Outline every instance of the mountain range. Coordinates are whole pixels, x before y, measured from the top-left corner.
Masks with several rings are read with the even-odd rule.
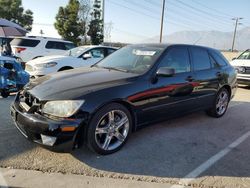
[[[207,46],[222,50],[228,50],[232,48],[233,32],[210,31],[178,31],[180,32],[171,33],[173,34],[163,36],[163,42],[166,43],[176,43],[189,44],[193,44]],[[250,27],[245,27],[245,28],[238,30],[236,36],[234,49],[241,51],[246,49],[250,49]],[[153,41],[155,42],[159,40],[159,36],[156,36],[142,42],[149,42],[149,43]]]

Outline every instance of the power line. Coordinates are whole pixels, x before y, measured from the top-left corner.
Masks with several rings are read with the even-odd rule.
[[[188,4],[183,2],[184,1],[179,0],[175,0],[176,2],[184,6],[189,8],[190,9],[195,10],[195,11],[206,15],[206,16],[214,19],[218,22],[224,23],[225,24],[229,24],[229,22],[227,21],[222,21],[225,20],[225,18],[221,19],[223,18],[220,19],[218,18],[219,16],[212,14],[211,13],[200,9],[192,6]]]
[[[233,18],[233,16],[218,10],[207,6],[195,0],[191,0],[195,3],[198,4],[202,7],[206,8],[215,12],[218,14],[224,15],[222,16],[226,18],[226,19],[230,19],[232,16]]]

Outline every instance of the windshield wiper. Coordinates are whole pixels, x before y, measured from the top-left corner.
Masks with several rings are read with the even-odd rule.
[[[130,72],[128,70],[120,68],[114,67],[99,67],[102,68],[110,70],[114,70],[122,72],[127,72],[125,73]]]

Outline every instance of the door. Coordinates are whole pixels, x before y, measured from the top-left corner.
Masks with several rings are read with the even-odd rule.
[[[193,66],[195,82],[199,84],[198,85],[195,89],[194,94],[195,94],[197,98],[196,103],[198,104],[199,108],[206,108],[212,105],[215,97],[217,93],[219,86],[219,82],[223,77],[223,72],[220,67],[221,66],[216,66],[216,65],[212,58],[209,54],[207,49],[199,47],[190,47],[191,57],[192,62]]]
[[[165,77],[157,76],[154,82],[150,84],[152,94],[149,100],[148,106],[145,110],[148,118],[151,118],[151,120],[157,120],[173,116],[177,116],[181,113],[185,113],[195,107],[193,104],[195,97],[193,94],[194,87],[197,85],[193,81],[193,73],[191,69],[190,59],[189,52],[186,46],[171,46],[167,51],[160,61],[157,70],[161,67],[166,67],[175,69],[175,74],[170,77]]]

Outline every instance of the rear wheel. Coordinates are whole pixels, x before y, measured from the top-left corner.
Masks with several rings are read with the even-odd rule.
[[[119,104],[115,103],[112,103],[106,106],[105,106],[96,113],[92,119],[88,127],[87,134],[87,143],[89,148],[96,153],[104,155],[113,153],[117,151],[125,144],[132,129],[132,119],[130,113],[127,108]]]
[[[207,114],[213,117],[214,117],[218,118],[222,116],[226,113],[230,99],[229,93],[227,89],[223,88],[217,93],[217,95],[212,108],[207,111]]]

